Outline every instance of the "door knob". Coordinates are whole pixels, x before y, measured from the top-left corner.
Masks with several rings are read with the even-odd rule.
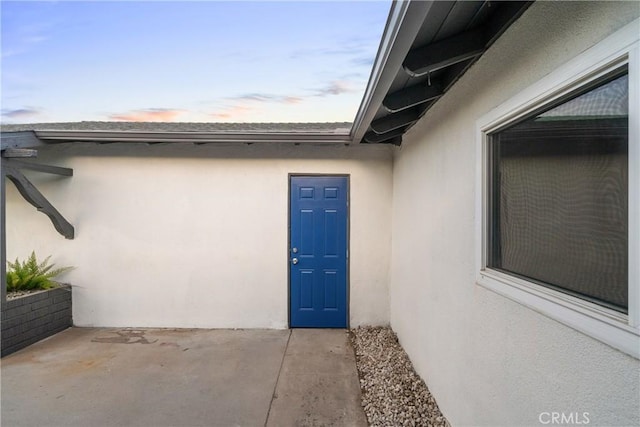
[[[298,263],[298,259],[297,258],[294,258],[293,257],[292,262],[294,265]]]

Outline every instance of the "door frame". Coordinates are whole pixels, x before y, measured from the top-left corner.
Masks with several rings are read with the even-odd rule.
[[[287,278],[287,298],[286,302],[287,308],[287,324],[289,329],[291,329],[291,269],[290,265],[291,256],[290,252],[291,248],[291,182],[293,177],[341,177],[347,179],[346,209],[346,228],[346,302],[346,329],[350,329],[350,220],[351,216],[350,211],[350,197],[351,187],[350,182],[351,174],[309,173],[289,173],[287,177],[287,245],[285,253],[286,258]]]

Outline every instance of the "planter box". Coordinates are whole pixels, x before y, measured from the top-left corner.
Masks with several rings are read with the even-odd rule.
[[[72,306],[71,287],[65,286],[47,290],[10,300],[2,303],[1,323],[1,357],[5,356],[72,326]]]

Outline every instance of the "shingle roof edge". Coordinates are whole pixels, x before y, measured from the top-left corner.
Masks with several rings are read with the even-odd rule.
[[[348,122],[306,123],[202,123],[150,122],[114,122],[82,121],[80,122],[38,123],[20,124],[6,124],[0,125],[0,132],[13,132],[30,130],[37,131],[78,131],[97,132],[101,131],[112,132],[178,132],[182,133],[195,132],[220,133],[228,132],[239,133],[265,133],[276,132],[293,133],[320,132],[324,133],[349,134],[352,124]]]

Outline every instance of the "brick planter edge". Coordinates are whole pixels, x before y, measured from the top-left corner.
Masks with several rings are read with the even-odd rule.
[[[3,357],[72,326],[72,295],[70,286],[62,286],[57,288],[44,291],[7,301],[2,303],[1,324],[1,356]]]

